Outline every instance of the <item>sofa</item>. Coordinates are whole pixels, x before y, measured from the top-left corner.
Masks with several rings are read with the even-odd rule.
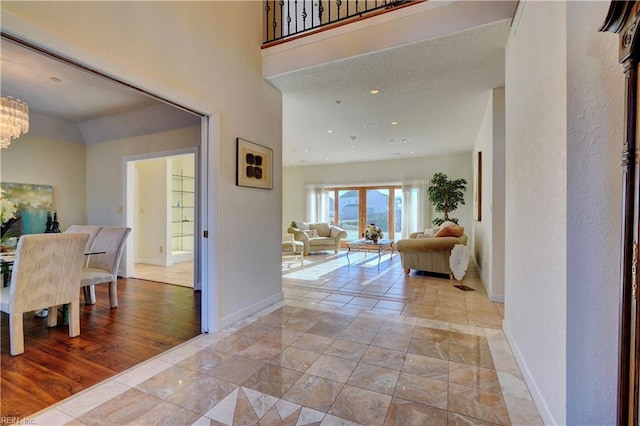
[[[304,246],[303,252],[305,256],[312,252],[332,250],[337,254],[340,247],[340,240],[347,238],[347,233],[342,229],[328,223],[311,223],[300,221],[293,221],[287,231],[288,233],[293,234],[296,241],[301,241]]]
[[[425,232],[417,232],[410,234],[408,239],[399,240],[396,244],[397,251],[400,252],[402,266],[406,274],[410,273],[411,269],[422,271],[451,275],[450,262],[450,257],[453,247],[458,244],[467,245],[467,235],[463,233],[465,228],[456,225],[456,232],[443,232],[443,236],[435,236],[443,228],[425,230]]]

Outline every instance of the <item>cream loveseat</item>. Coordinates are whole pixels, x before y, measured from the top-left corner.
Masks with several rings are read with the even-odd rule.
[[[399,240],[396,244],[396,248],[400,252],[402,267],[408,275],[411,269],[442,274],[451,274],[450,263],[450,257],[453,247],[457,244],[467,245],[467,235],[463,233],[465,228],[456,225],[455,232],[448,230],[443,232],[444,236],[431,236],[424,232],[418,232],[410,234],[409,239]],[[429,234],[436,235],[439,230],[431,229]],[[460,234],[460,236],[452,236],[447,234]]]
[[[304,244],[304,255],[308,255],[311,252],[333,250],[337,255],[340,245],[340,240],[347,237],[347,232],[341,229],[328,223],[309,223],[301,221],[293,221],[287,231],[294,235],[295,240],[300,241]]]

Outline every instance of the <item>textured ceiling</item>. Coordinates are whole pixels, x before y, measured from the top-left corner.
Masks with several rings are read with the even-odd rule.
[[[504,86],[504,53],[509,31],[509,19],[443,37],[419,42],[285,74],[268,79],[283,92],[283,166],[293,166],[353,162],[428,156],[471,151],[487,106],[491,89]],[[377,96],[370,93],[371,89],[379,89]]]

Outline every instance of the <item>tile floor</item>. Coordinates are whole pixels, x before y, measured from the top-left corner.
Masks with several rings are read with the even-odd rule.
[[[134,266],[134,272],[130,277],[141,279],[183,286],[193,288],[194,276],[194,261],[189,261],[187,262],[180,262],[168,267],[147,264],[137,263]]]
[[[218,332],[200,336],[32,417],[36,424],[98,425],[103,424],[238,425],[436,425],[542,424],[501,328],[502,305],[489,302],[474,271],[469,271],[463,283],[477,290],[465,292],[453,287],[449,280],[417,273],[405,276],[400,267],[398,255],[384,257],[378,269],[377,257],[352,257],[350,267],[343,255],[307,256],[304,267],[283,265],[283,285],[285,300]]]

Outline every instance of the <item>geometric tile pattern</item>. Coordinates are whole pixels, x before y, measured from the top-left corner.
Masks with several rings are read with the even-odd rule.
[[[453,287],[449,279],[412,273],[408,278],[402,271],[396,255],[393,259],[385,258],[378,270],[377,260],[352,258],[350,267],[341,263],[343,256],[305,257],[305,267],[287,268],[283,275],[285,300],[219,332],[200,336],[170,351],[34,416],[36,424],[68,424],[277,425],[345,425],[542,424],[534,404],[506,340],[493,315],[500,317],[501,307],[488,301],[472,270],[465,279],[465,285],[475,288],[476,292],[463,292]],[[162,366],[154,374],[146,365]]]

